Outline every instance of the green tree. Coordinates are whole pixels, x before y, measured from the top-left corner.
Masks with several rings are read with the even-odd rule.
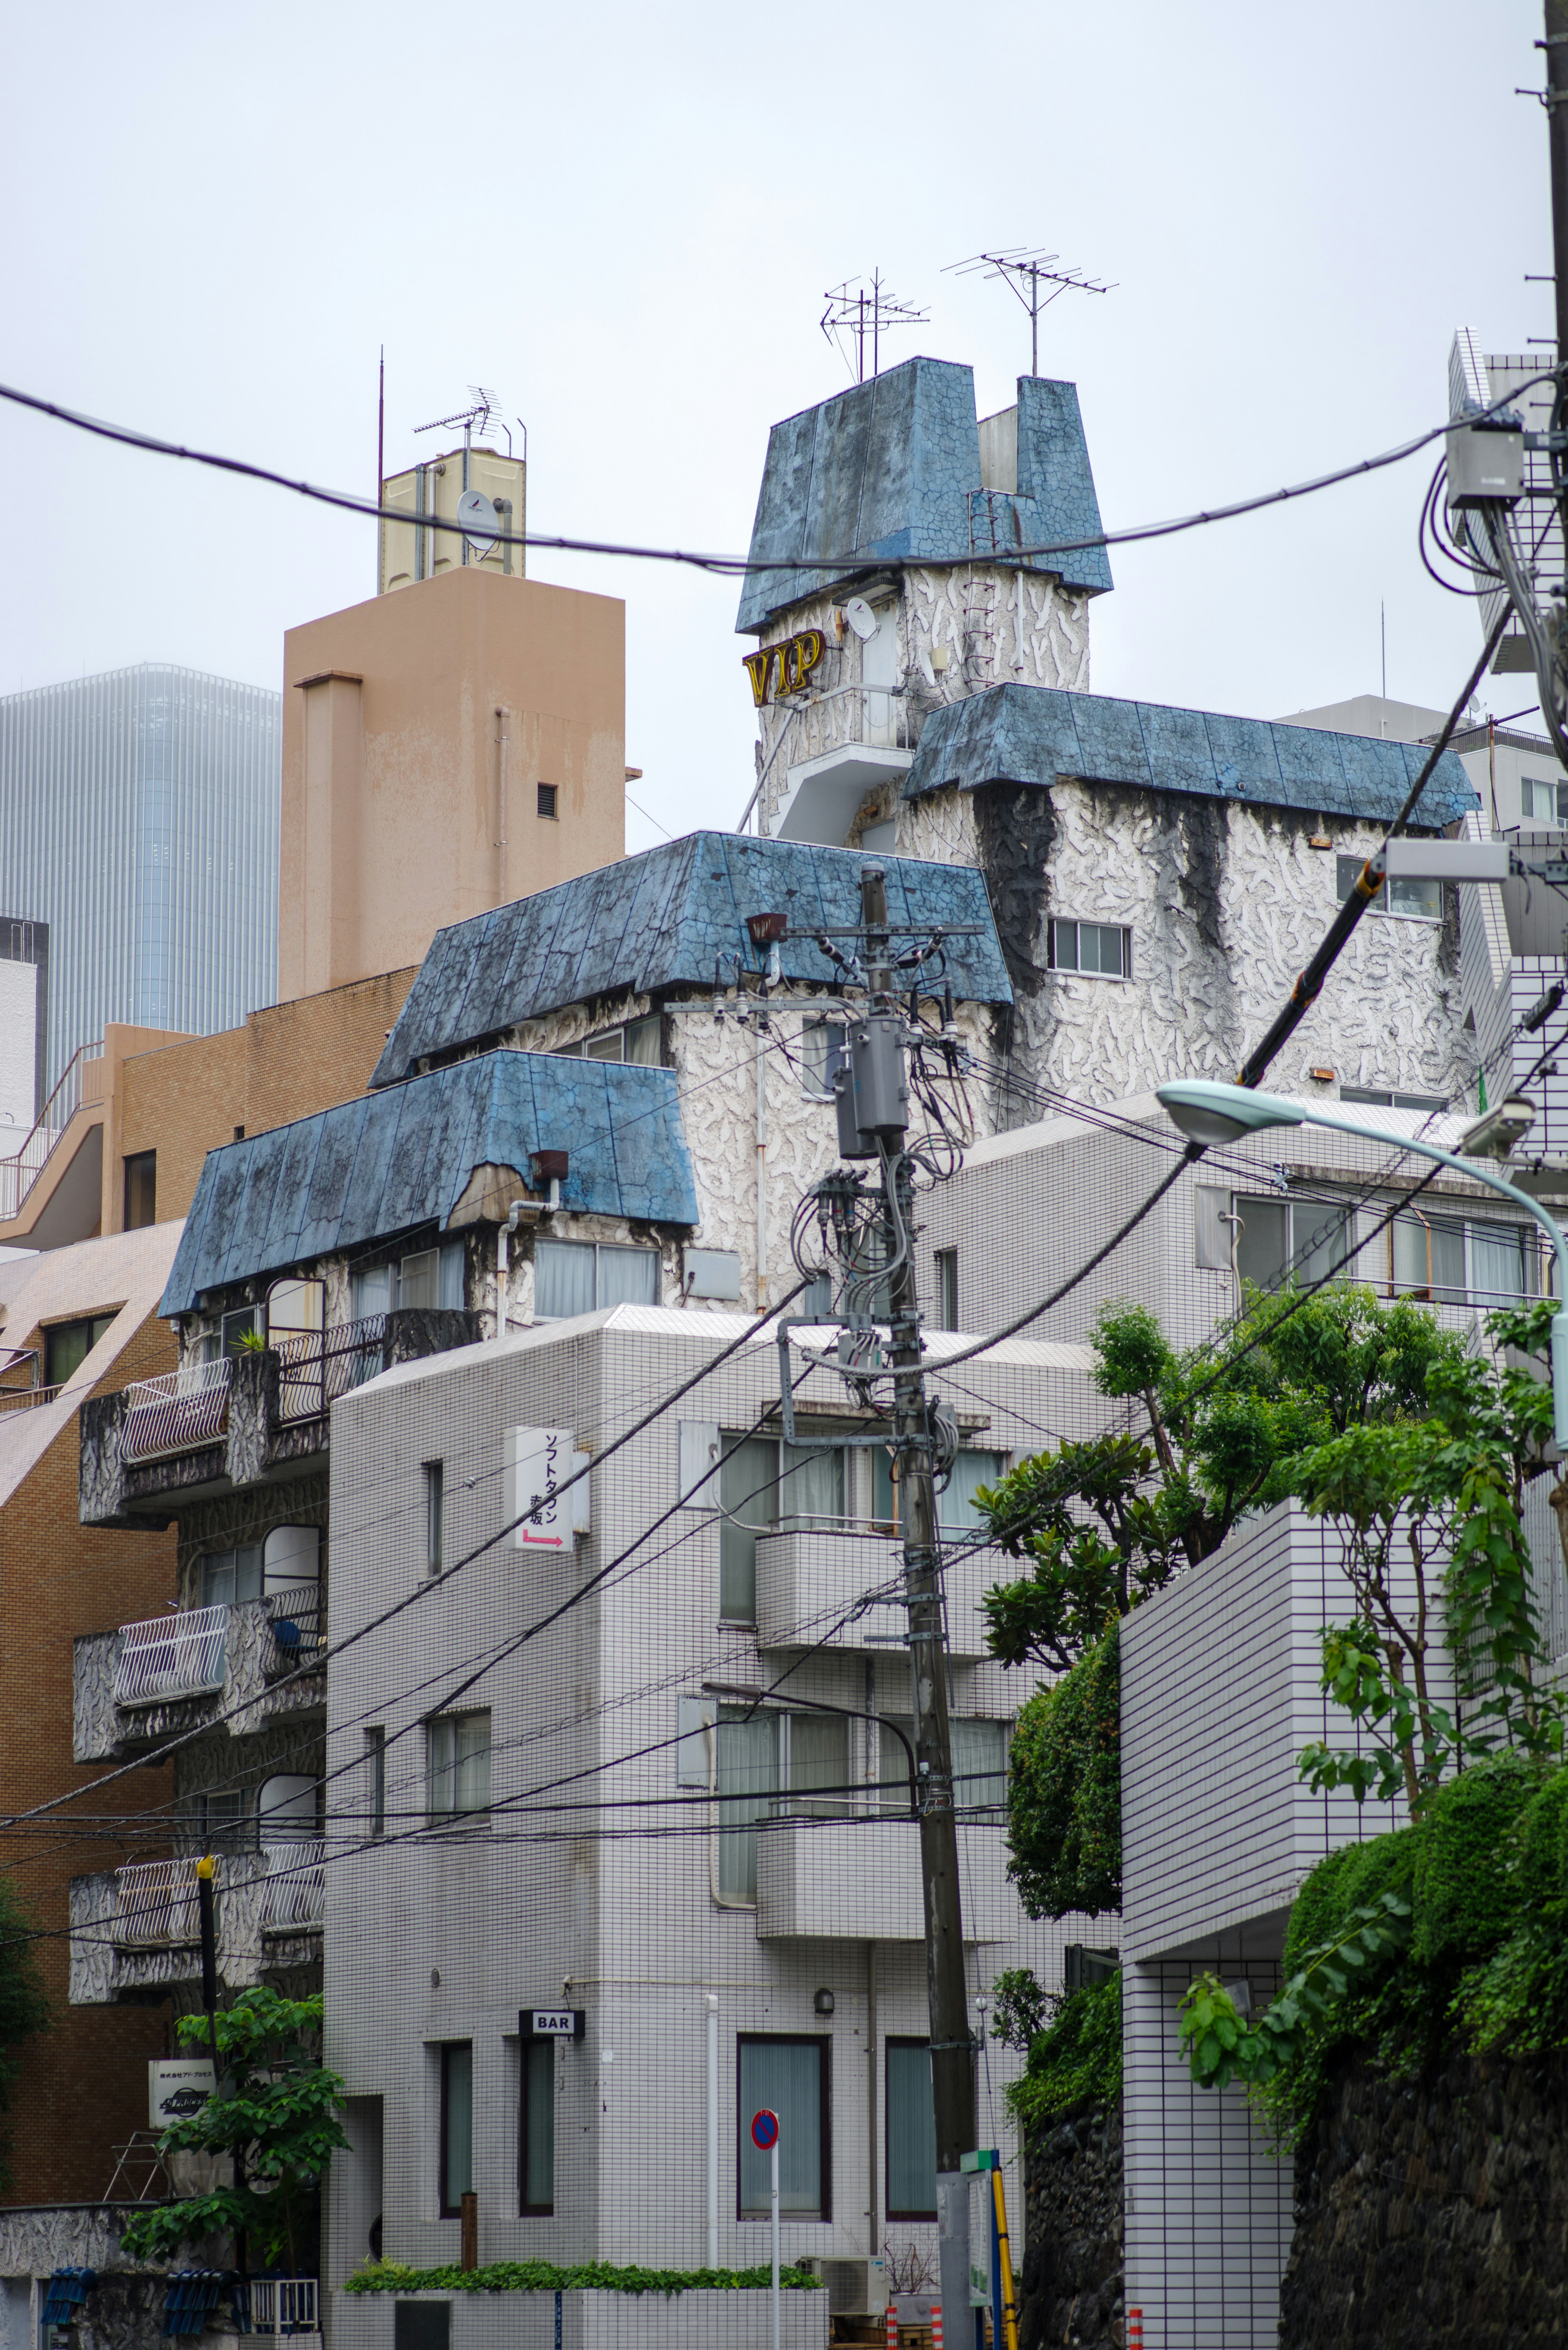
[[[1176,1351],[1147,1308],[1125,1305],[1105,1308],[1092,1331],[1096,1385],[1104,1396],[1141,1405],[1147,1432],[1113,1431],[1026,1460],[978,1498],[993,1544],[1029,1563],[1029,1573],[986,1594],[990,1651],[1006,1664],[1033,1660],[1063,1672],[1119,1617],[1217,1549],[1241,1518],[1286,1498],[1293,1489],[1290,1465],[1305,1451],[1360,1425],[1388,1423],[1427,1408],[1427,1376],[1436,1366],[1462,1364],[1461,1341],[1407,1300],[1385,1306],[1367,1289],[1339,1283],[1302,1298],[1291,1286],[1276,1296],[1250,1290],[1248,1310],[1219,1350]]]
[[[215,2018],[221,2073],[216,2089],[198,2112],[170,2126],[160,2141],[163,2151],[192,2149],[232,2157],[236,2184],[135,2214],[122,2233],[125,2250],[135,2259],[171,2260],[182,2245],[221,2230],[242,2234],[266,2265],[294,2270],[314,2241],[318,2218],[320,2182],[333,2151],[348,2144],[337,2116],[346,2093],[341,2079],[322,2066],[318,2053],[323,2014],[322,1997],[289,2001],[264,1986],[246,1991]],[[205,2016],[182,2017],[178,2035],[192,2051],[204,2052],[209,2041]]]
[[[36,1958],[36,1926],[31,1911],[8,1882],[0,1880],[0,2111],[9,2110],[27,2043],[50,2027],[50,2007]],[[0,2189],[8,2189],[13,2181],[9,2137],[0,2137]]]
[[[1354,1605],[1349,1621],[1323,1628],[1321,1687],[1363,1727],[1373,1752],[1336,1752],[1319,1741],[1303,1752],[1300,1770],[1315,1790],[1348,1787],[1358,1799],[1403,1793],[1413,1816],[1461,1763],[1510,1746],[1545,1760],[1562,1755],[1564,1722],[1561,1696],[1542,1685],[1542,1664],[1521,1511],[1524,1480],[1542,1469],[1552,1424],[1551,1387],[1528,1366],[1546,1355],[1553,1305],[1489,1315],[1501,1362],[1457,1354],[1437,1359],[1427,1372],[1428,1417],[1390,1425],[1353,1424],[1296,1461],[1292,1486],[1310,1513],[1334,1520],[1343,1533],[1343,1565]],[[1434,1668],[1446,1649],[1455,1701],[1439,1699]]]

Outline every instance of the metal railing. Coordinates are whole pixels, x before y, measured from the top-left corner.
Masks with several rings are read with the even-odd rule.
[[[0,1222],[15,1218],[83,1097],[83,1078],[87,1065],[102,1057],[102,1041],[78,1048],[60,1077],[18,1152],[0,1160]]]
[[[124,1866],[115,1870],[116,1912],[111,1939],[118,1943],[170,1945],[197,1942],[200,1939],[200,1915],[196,1858],[187,1857]]]
[[[280,1418],[286,1424],[325,1415],[334,1399],[381,1372],[387,1316],[382,1312],[321,1333],[310,1332],[281,1339],[273,1347],[280,1361]]]
[[[232,1362],[226,1356],[211,1362],[191,1364],[153,1379],[130,1382],[126,1390],[130,1399],[120,1430],[121,1462],[130,1466],[212,1444],[226,1429]]]
[[[56,1400],[63,1390],[63,1382],[53,1386],[25,1388],[12,1388],[0,1386],[0,1413],[19,1411],[48,1404]]]
[[[325,1912],[325,1839],[317,1837],[264,1847],[268,1869],[263,1881],[261,1922],[264,1930],[307,1928],[320,1925]]]
[[[271,1675],[286,1672],[313,1661],[326,1642],[326,1597],[318,1582],[266,1594],[266,1605],[271,1621],[272,1647],[264,1669]]]
[[[318,2279],[311,2277],[252,2277],[248,2282],[251,2330],[253,2334],[275,2336],[316,2333],[320,2330]]]
[[[224,1603],[168,1615],[120,1627],[122,1643],[115,1677],[114,1702],[123,1708],[148,1705],[220,1690],[224,1677],[231,1607]]]

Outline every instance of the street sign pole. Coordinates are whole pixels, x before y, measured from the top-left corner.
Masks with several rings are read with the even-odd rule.
[[[772,2254],[772,2350],[781,2350],[779,2124],[777,2115],[769,2109],[761,2109],[753,2116],[750,2130],[755,2147],[770,2155],[770,2192]]]

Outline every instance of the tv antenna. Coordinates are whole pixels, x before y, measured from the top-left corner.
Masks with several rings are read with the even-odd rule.
[[[826,294],[827,307],[819,324],[826,338],[834,343],[853,370],[857,382],[866,380],[865,359],[867,338],[871,340],[873,378],[879,372],[879,337],[882,329],[927,322],[929,312],[887,297],[879,271],[873,269],[869,288],[861,281],[847,280]],[[855,357],[852,363],[845,338],[854,346]]]
[[[1101,294],[1116,288],[1096,280],[1075,267],[1057,268],[1060,255],[1021,246],[982,253],[960,263],[946,265],[946,272],[963,275],[981,270],[986,276],[1002,278],[1030,314],[1032,335],[1032,375],[1038,375],[1038,319],[1040,311],[1068,289]],[[1040,288],[1043,283],[1053,288],[1042,298]]]
[[[508,458],[513,454],[510,427],[501,412],[499,394],[483,386],[470,385],[470,404],[466,409],[413,428],[416,433],[452,429],[460,425],[463,427],[465,459],[471,449],[473,433],[477,431],[483,436],[495,426],[506,434]]]

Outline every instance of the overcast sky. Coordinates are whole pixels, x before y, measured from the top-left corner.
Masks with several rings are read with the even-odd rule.
[[[13,8],[7,18],[3,380],[103,416],[367,494],[374,488],[377,349],[386,344],[389,470],[416,453],[410,429],[488,383],[528,425],[533,529],[743,551],[771,422],[843,387],[845,365],[817,329],[826,287],[873,266],[930,318],[883,348],[973,363],[981,414],[1009,403],[1028,358],[1028,321],[1003,287],[943,268],[987,244],[1041,244],[1116,285],[1106,296],[1064,296],[1044,319],[1040,369],[1077,382],[1103,515],[1113,528],[1229,499],[1380,450],[1443,417],[1450,332],[1463,321],[1494,351],[1549,333],[1551,249],[1544,116],[1514,85],[1540,83],[1537,0],[1323,0],[1310,12],[1209,1],[832,8],[504,5],[474,13],[319,0],[128,9],[94,0],[67,11]],[[153,658],[277,685],[283,628],[373,592],[374,526],[267,490],[114,449],[7,408],[0,415],[10,555],[0,586],[0,691]],[[1267,716],[1379,688],[1379,600],[1386,600],[1389,693],[1446,706],[1478,648],[1474,608],[1439,593],[1417,564],[1416,522],[1432,463],[1427,457],[1291,509],[1112,556],[1116,588],[1093,609],[1093,685],[1101,691]],[[751,790],[753,720],[733,626],[737,588],[660,566],[535,555],[532,574],[626,598],[628,761],[647,770],[637,796],[670,832],[733,822]],[[1516,710],[1530,686],[1496,679],[1490,707]],[[628,847],[659,836],[628,810]]]

